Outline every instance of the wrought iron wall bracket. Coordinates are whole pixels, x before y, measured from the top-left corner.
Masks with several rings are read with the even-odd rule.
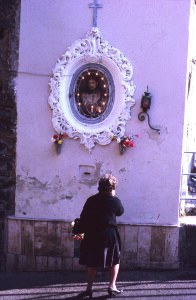
[[[147,115],[148,119],[148,124],[151,129],[157,131],[160,135],[160,129],[153,128],[150,123],[150,119],[148,113],[146,112],[141,112],[138,114],[138,118],[140,121],[144,121],[145,120],[145,116],[143,115]]]

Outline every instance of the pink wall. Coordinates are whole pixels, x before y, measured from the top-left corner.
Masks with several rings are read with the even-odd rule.
[[[88,165],[93,166],[103,174],[109,170],[119,178],[119,185],[117,194],[121,199],[125,207],[125,213],[121,218],[121,222],[135,224],[177,224],[178,214],[180,175],[186,80],[188,37],[188,28],[190,5],[189,0],[122,0],[99,0],[105,6],[98,11],[98,26],[104,38],[113,46],[120,49],[131,62],[134,69],[133,81],[136,86],[134,97],[136,104],[132,110],[132,119],[127,122],[127,133],[138,133],[140,137],[137,141],[135,149],[128,149],[124,155],[120,156],[117,144],[113,143],[107,146],[96,146],[91,154],[76,140],[68,139],[64,142],[62,153],[58,156],[50,140],[54,132],[51,120],[51,112],[48,105],[49,89],[48,84],[57,60],[76,39],[84,38],[92,25],[92,9],[88,8],[89,0],[63,0],[22,0],[21,9],[20,61],[18,83],[18,124],[16,216],[25,216],[29,218],[44,218],[72,220],[78,216],[86,198],[97,191],[97,185],[86,185],[78,182],[78,175],[79,165]],[[137,119],[140,111],[140,99],[148,84],[152,97],[152,105],[149,113],[152,125],[162,130],[160,135],[148,127],[147,121],[141,122]]]

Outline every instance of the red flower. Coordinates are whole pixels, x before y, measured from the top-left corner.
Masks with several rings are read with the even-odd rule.
[[[133,142],[131,142],[130,145],[130,147],[135,147],[135,143]]]
[[[128,140],[124,142],[127,147],[130,146],[131,142]]]
[[[68,135],[66,133],[62,135],[62,138],[64,138]]]
[[[56,133],[53,137],[54,139],[58,139],[58,135]]]

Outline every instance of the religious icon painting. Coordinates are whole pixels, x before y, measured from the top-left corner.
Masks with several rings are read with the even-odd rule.
[[[119,50],[113,47],[106,41],[101,36],[98,28],[93,27],[84,39],[77,40],[73,44],[57,62],[53,71],[53,75],[50,81],[50,90],[49,103],[53,113],[52,120],[54,128],[57,132],[62,133],[66,132],[70,138],[79,139],[82,144],[84,144],[89,151],[97,144],[104,145],[110,144],[112,135],[122,137],[125,132],[125,126],[126,122],[131,116],[130,111],[135,102],[133,98],[135,87],[132,81],[133,70],[130,62]]]
[[[112,109],[114,101],[115,95],[115,88],[111,73],[105,68],[102,65],[90,63],[92,64],[86,64],[78,69],[75,73],[72,79],[69,92],[70,98],[70,106],[72,111],[77,119],[87,124],[95,124],[99,123],[105,119],[110,113]]]

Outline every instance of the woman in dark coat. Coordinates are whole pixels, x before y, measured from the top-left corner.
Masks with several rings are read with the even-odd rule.
[[[122,292],[116,288],[116,279],[118,274],[120,259],[121,241],[116,221],[116,216],[120,216],[124,213],[124,209],[120,200],[115,195],[115,191],[117,184],[117,180],[112,174],[106,174],[100,179],[98,188],[99,192],[87,199],[82,211],[80,217],[87,225],[87,229],[85,233],[83,241],[81,243],[79,264],[86,265],[88,268],[88,282],[86,294],[92,297],[92,287],[97,267],[109,267],[110,280],[108,289],[109,297],[116,293]]]

